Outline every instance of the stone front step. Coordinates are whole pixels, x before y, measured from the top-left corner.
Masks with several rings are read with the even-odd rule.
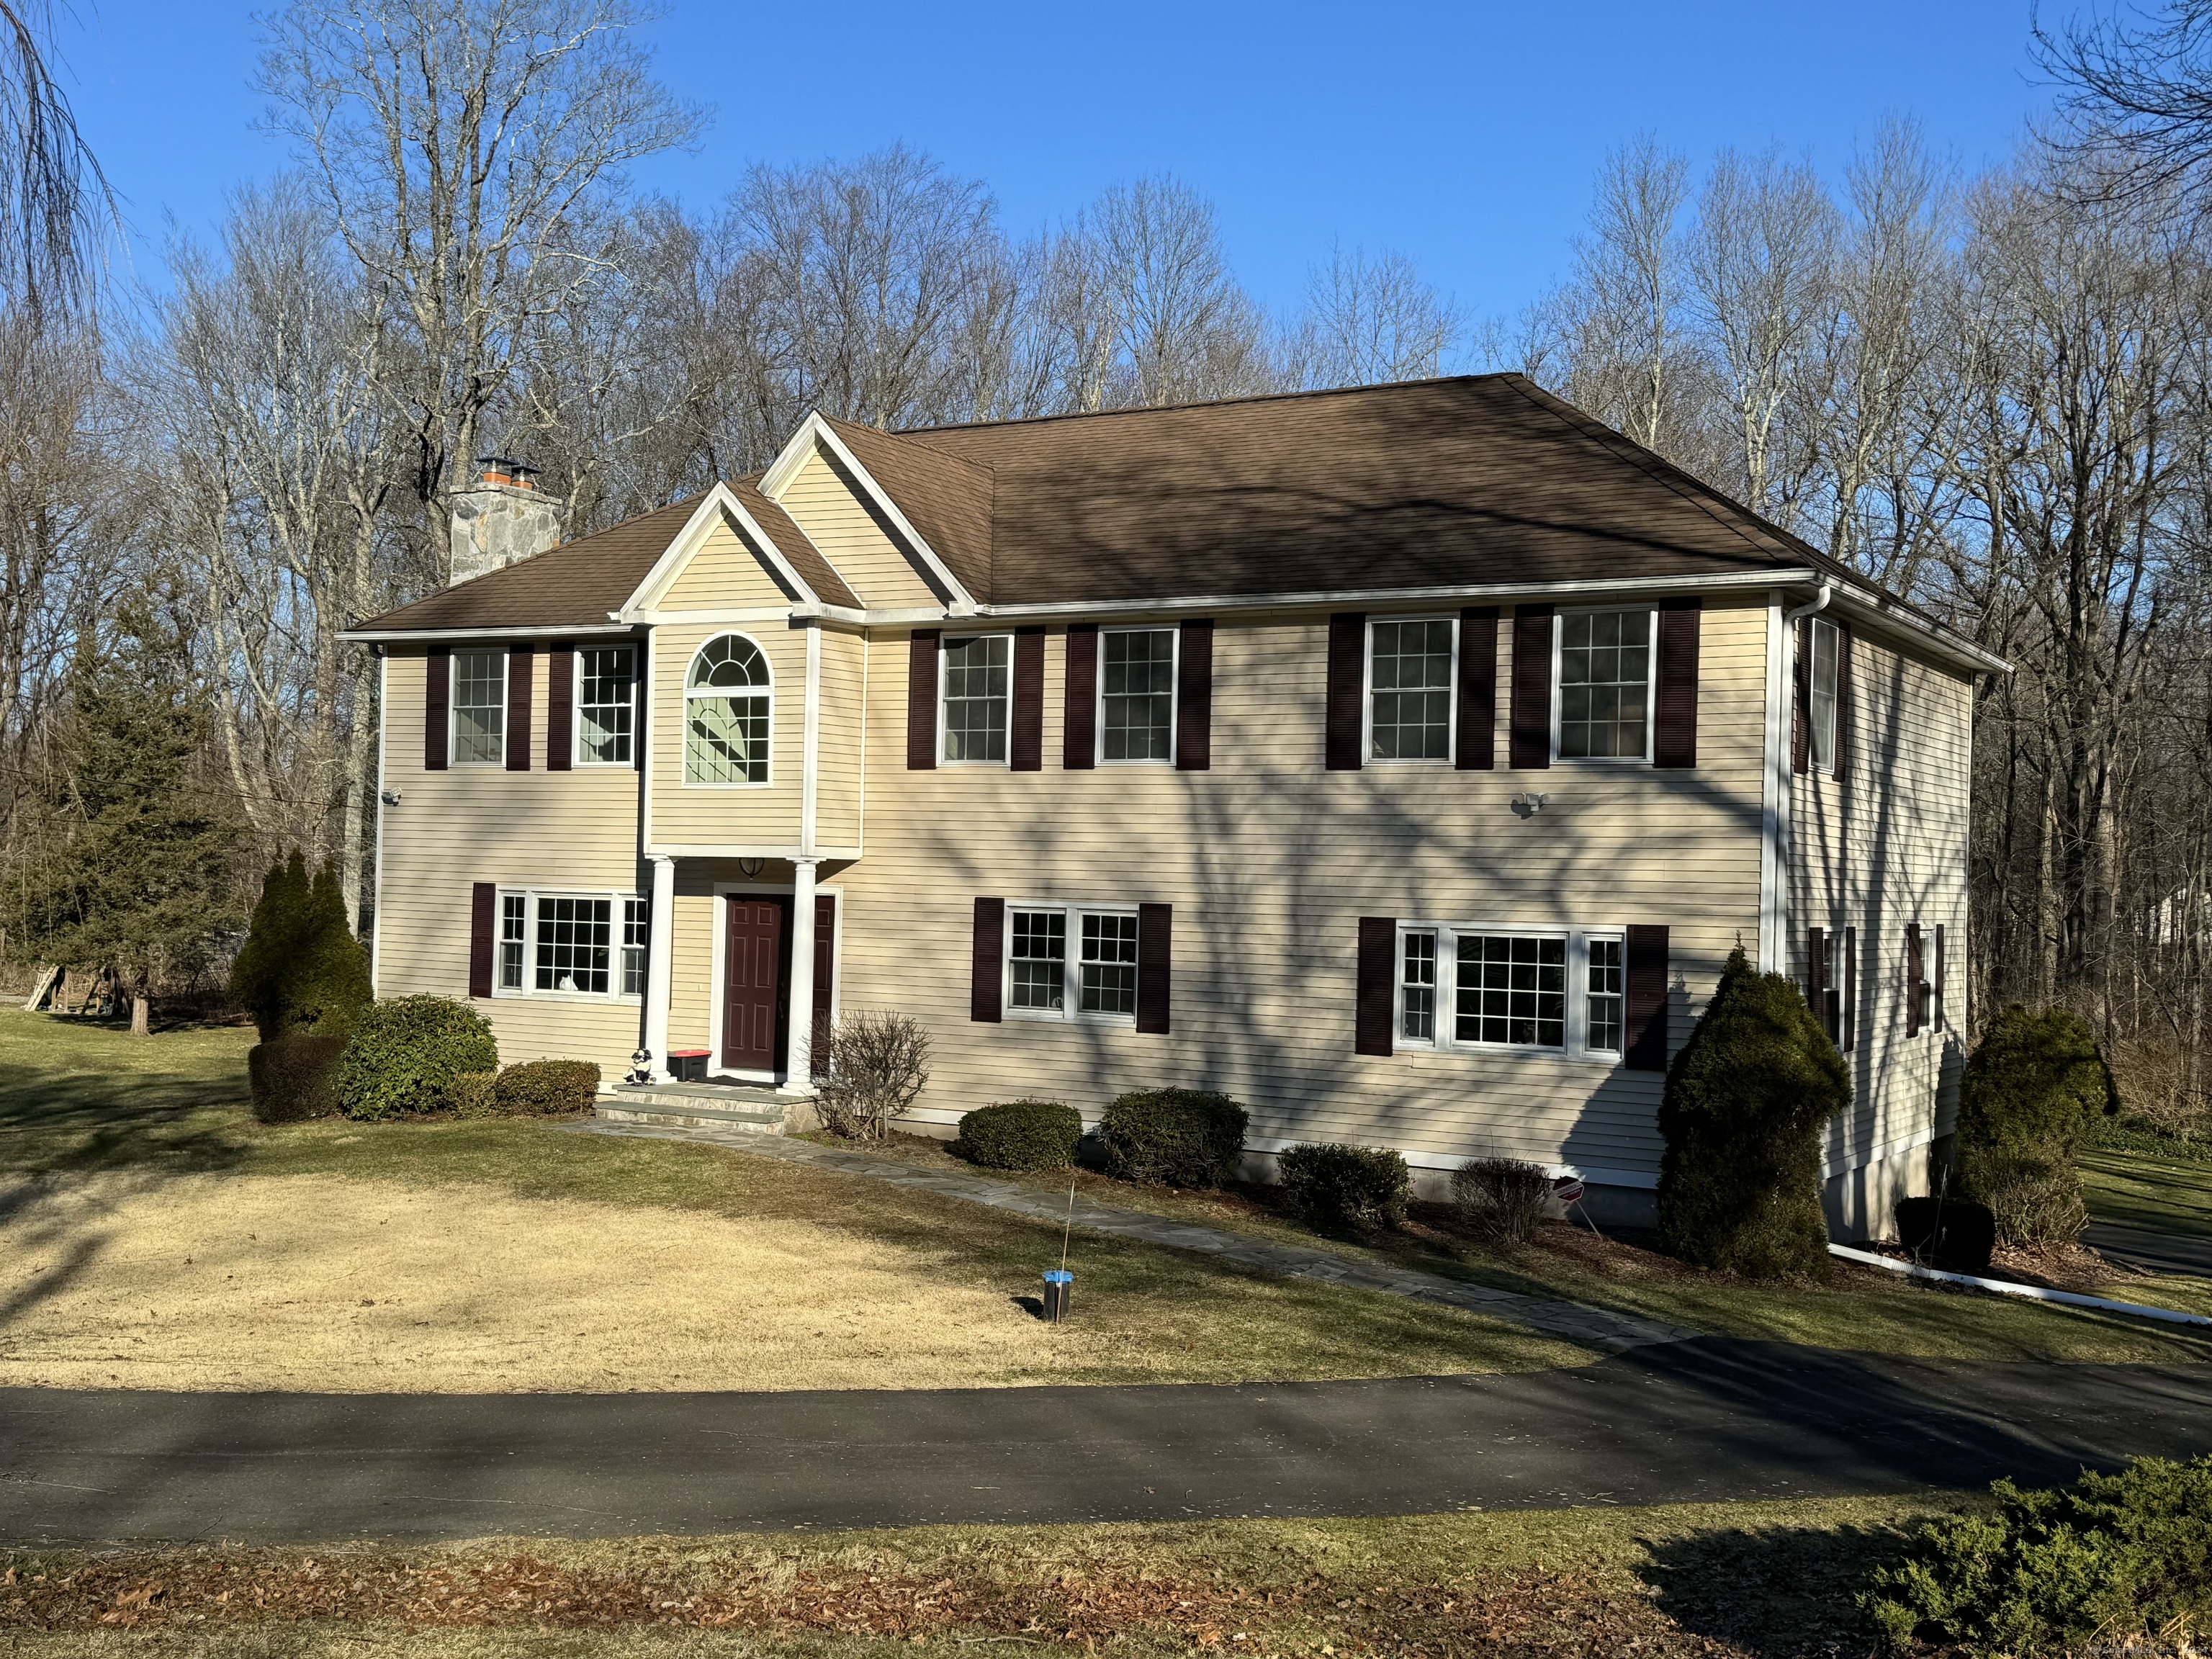
[[[780,1134],[787,1130],[791,1101],[770,1089],[674,1083],[650,1085],[619,1085],[596,1102],[596,1115],[611,1122],[739,1133]]]

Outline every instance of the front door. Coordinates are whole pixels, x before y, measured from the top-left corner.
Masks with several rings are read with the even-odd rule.
[[[726,983],[721,1064],[726,1069],[772,1073],[781,1070],[787,1006],[786,982],[789,951],[786,918],[789,901],[775,897],[732,895],[727,898],[727,931],[725,945]]]

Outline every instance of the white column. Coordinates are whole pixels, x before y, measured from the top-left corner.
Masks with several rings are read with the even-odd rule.
[[[813,1022],[812,995],[814,975],[817,860],[803,858],[794,861],[791,981],[789,999],[789,1044],[785,1088],[787,1092],[805,1092],[811,1088],[811,1043]]]
[[[656,1081],[671,1081],[667,1052],[672,989],[672,936],[676,860],[671,856],[653,857],[653,889],[650,900],[645,1048],[650,1052],[652,1073]]]

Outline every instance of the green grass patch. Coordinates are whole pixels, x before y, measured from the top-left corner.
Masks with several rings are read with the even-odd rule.
[[[2094,1219],[2145,1230],[2201,1237],[2212,1237],[2212,1163],[2172,1149],[2183,1143],[2169,1143],[2167,1151],[2100,1146],[2085,1152],[2080,1159],[2085,1196]]]

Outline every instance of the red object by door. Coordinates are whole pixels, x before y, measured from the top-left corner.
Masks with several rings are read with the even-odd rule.
[[[785,901],[732,896],[727,902],[728,916],[725,952],[726,983],[721,1061],[726,1068],[774,1073],[782,1066],[782,1034],[787,1005],[784,988],[787,948]]]

